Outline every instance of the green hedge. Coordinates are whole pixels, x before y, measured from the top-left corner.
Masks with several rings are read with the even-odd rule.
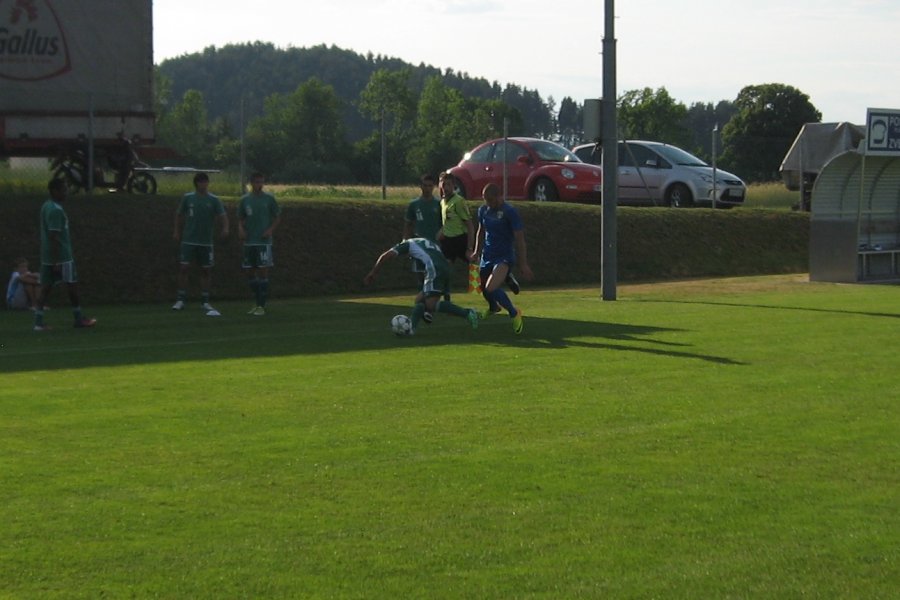
[[[618,211],[619,281],[802,272],[808,269],[808,215],[766,210],[734,210],[730,211],[623,208]],[[66,202],[85,303],[166,302],[174,299],[177,247],[171,236],[177,197],[80,196]],[[400,239],[405,203],[362,200],[342,201],[282,201],[283,221],[275,240],[276,268],[271,275],[273,296],[331,295],[365,292],[361,280],[379,253]],[[517,203],[525,222],[529,256],[538,286],[599,283],[600,207],[559,204]],[[2,200],[0,230],[3,263],[11,270],[14,258],[22,254],[35,264],[39,255],[38,211],[43,198]],[[214,298],[241,298],[250,296],[240,270],[240,244],[235,234],[234,201],[227,201],[233,236],[217,244],[213,288]],[[385,269],[375,289],[411,289],[417,281],[405,262]],[[454,279],[457,290],[466,286],[465,270],[458,266]],[[196,280],[192,281],[191,297],[196,297]],[[478,204],[470,203],[473,214]]]

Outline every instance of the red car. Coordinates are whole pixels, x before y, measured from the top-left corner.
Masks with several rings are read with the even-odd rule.
[[[505,159],[508,181],[508,198],[513,199],[531,199],[539,201],[562,201],[600,204],[601,195],[601,171],[597,166],[584,163],[569,150],[553,142],[531,138],[508,138],[508,146],[504,152],[504,140],[500,138],[483,143],[470,152],[466,153],[460,163],[449,171],[457,178],[459,191],[465,198],[478,199],[486,183],[496,183],[502,190]]]

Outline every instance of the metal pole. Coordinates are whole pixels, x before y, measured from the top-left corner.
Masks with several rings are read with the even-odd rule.
[[[87,176],[87,194],[90,195],[93,193],[94,183],[94,108],[93,93],[88,93],[88,121]]]
[[[605,32],[603,42],[603,99],[602,144],[603,148],[602,169],[603,176],[602,187],[601,265],[601,277],[602,299],[608,301],[616,301],[617,269],[617,221],[616,217],[618,176],[617,167],[616,55],[616,43],[614,31],[614,0],[605,0]]]
[[[386,143],[385,120],[385,110],[382,106],[381,113],[381,177],[382,199],[386,200]]]
[[[245,116],[244,112],[245,108],[245,103],[244,98],[242,95],[240,106],[240,171],[239,175],[240,181],[240,195],[243,196],[246,192],[246,188],[245,184],[246,180],[246,174],[245,170],[246,166],[245,145],[245,129],[244,124]]]
[[[503,123],[504,151],[503,174],[503,184],[502,197],[505,202],[508,198],[508,131],[509,119],[504,116]]]
[[[716,162],[717,158],[717,141],[718,123],[716,123],[712,131],[712,164],[713,186],[712,208],[716,209],[717,191],[717,166]]]

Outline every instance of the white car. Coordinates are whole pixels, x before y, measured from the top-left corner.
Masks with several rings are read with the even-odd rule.
[[[675,146],[657,142],[637,140],[627,140],[618,142],[618,200],[620,204],[657,205],[674,207],[711,206],[714,192],[712,167],[693,155]],[[746,195],[746,185],[739,177],[723,170],[716,169],[716,208],[728,208],[742,205]],[[574,147],[573,152],[584,162],[601,165],[602,151],[594,144],[587,144]]]

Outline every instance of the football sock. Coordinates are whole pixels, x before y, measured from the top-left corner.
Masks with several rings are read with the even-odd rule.
[[[260,279],[258,283],[257,302],[258,306],[265,307],[268,296],[269,286],[269,279]]]
[[[185,289],[180,289],[177,291],[177,295],[176,300],[184,302],[184,300],[185,302],[187,297],[187,293]]]
[[[494,305],[498,304],[509,312],[510,316],[514,316],[517,312],[514,306],[503,288],[498,288],[491,293],[490,296],[491,304]]]
[[[448,301],[442,301],[438,303],[437,310],[440,312],[445,313],[464,318],[467,318],[468,314],[468,310]]]
[[[259,278],[253,277],[248,280],[250,289],[251,289],[254,298],[256,302],[257,306],[259,306]]]
[[[42,308],[35,311],[34,316],[34,325],[40,327],[44,326],[44,312],[43,308]]]
[[[209,303],[210,297],[210,292],[207,290],[201,292],[201,304],[205,304]]]
[[[426,308],[424,303],[417,303],[414,308],[411,315],[412,329],[415,331],[425,312]]]
[[[75,321],[80,321],[83,317],[82,310],[80,306],[78,307],[73,307],[73,314]]]

